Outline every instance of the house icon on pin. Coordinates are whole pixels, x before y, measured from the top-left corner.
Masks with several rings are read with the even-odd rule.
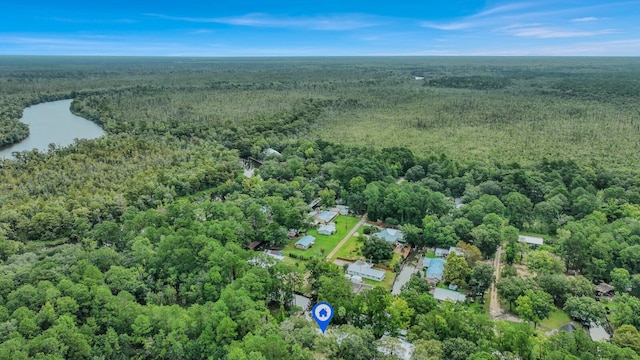
[[[323,308],[318,312],[318,317],[323,319],[328,317],[327,309]]]

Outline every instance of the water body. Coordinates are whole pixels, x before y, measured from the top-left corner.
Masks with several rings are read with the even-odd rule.
[[[0,159],[6,158],[13,159],[12,152],[37,149],[42,152],[48,151],[49,144],[53,143],[58,147],[65,147],[74,143],[74,139],[92,139],[100,137],[104,135],[104,131],[96,124],[86,119],[75,115],[70,112],[71,99],[43,103],[28,107],[24,109],[21,121],[29,125],[30,133],[29,137],[18,143],[6,148],[0,150]]]

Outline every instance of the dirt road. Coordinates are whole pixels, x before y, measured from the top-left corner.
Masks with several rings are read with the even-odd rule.
[[[494,281],[492,284],[490,292],[490,315],[493,319],[503,314],[503,312],[500,306],[498,295],[497,287],[496,285],[500,277],[500,261],[502,249],[499,246],[495,255],[493,264],[494,268]]]
[[[339,250],[353,235],[360,227],[366,223],[367,219],[367,214],[364,214],[361,218],[361,219],[346,235],[336,246],[332,251],[328,254],[327,259],[331,259]]]

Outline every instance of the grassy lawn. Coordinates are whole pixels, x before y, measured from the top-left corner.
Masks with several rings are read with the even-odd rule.
[[[389,266],[390,268],[394,268],[395,264],[400,263],[402,262],[402,258],[401,254],[394,252],[393,255],[392,259],[389,261],[384,263],[385,266]]]
[[[358,236],[352,236],[337,252],[335,256],[331,259],[333,260],[339,257],[351,259],[355,259],[361,256],[360,250],[363,244],[363,243],[358,242]],[[364,225],[358,229],[357,234],[363,234]]]
[[[425,258],[436,258],[435,253],[436,252],[428,252],[425,254]]]
[[[296,249],[295,244],[299,238],[292,239],[283,250],[286,256],[293,254],[306,257],[323,257],[329,254],[351,229],[359,222],[359,217],[354,217],[341,215],[335,220],[336,226],[336,233],[332,235],[318,235],[317,229],[312,229],[307,232],[307,234],[316,237],[315,244],[310,249],[306,250]],[[295,261],[304,261],[300,259],[291,259]]]
[[[550,313],[549,317],[541,322],[537,327],[542,331],[548,331],[552,330],[557,329],[571,321],[568,315],[563,311],[559,309],[556,309]]]
[[[386,271],[385,279],[384,280],[380,282],[368,279],[363,279],[366,284],[373,286],[381,286],[386,289],[390,291],[392,288],[396,275],[396,273],[390,271]]]

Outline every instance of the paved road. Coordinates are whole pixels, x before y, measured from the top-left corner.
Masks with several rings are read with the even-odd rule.
[[[497,287],[496,285],[500,277],[500,265],[501,251],[501,247],[498,247],[494,260],[493,267],[494,265],[494,281],[492,284],[490,294],[490,314],[492,318],[499,317],[502,313],[498,297]]]
[[[403,286],[408,282],[417,268],[413,265],[406,264],[397,276],[393,284],[392,290],[392,294],[399,295]]]
[[[361,226],[365,224],[367,220],[367,214],[365,213],[361,218],[361,219],[349,232],[333,250],[328,254],[327,259],[331,259],[339,250],[353,235],[360,227]]]

